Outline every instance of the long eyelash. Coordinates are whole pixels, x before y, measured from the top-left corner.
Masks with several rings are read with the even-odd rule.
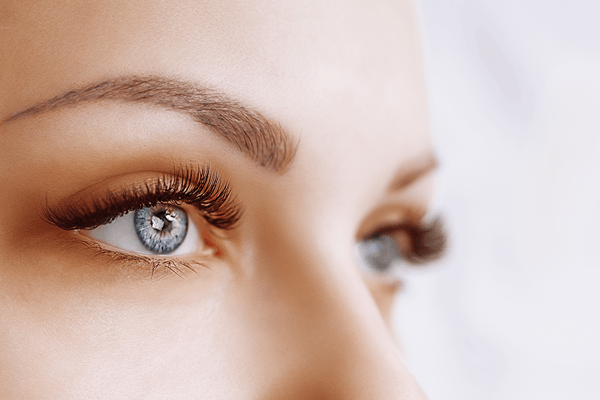
[[[444,225],[441,218],[439,217],[430,222],[417,225],[406,224],[386,227],[378,230],[368,237],[373,238],[383,235],[388,234],[394,235],[402,232],[408,235],[410,243],[409,249],[402,254],[409,263],[417,265],[427,263],[438,259],[443,256],[447,247],[447,236],[445,232]]]
[[[238,222],[242,214],[242,210],[240,206],[233,198],[228,184],[222,181],[220,177],[207,166],[199,168],[184,167],[172,175],[164,175],[153,182],[138,186],[108,192],[100,196],[87,200],[78,201],[71,199],[57,205],[51,205],[47,202],[41,213],[42,218],[51,224],[65,230],[91,229],[111,222],[116,218],[134,210],[159,204],[190,204],[199,210],[209,224],[222,229],[229,229]]]
[[[445,232],[441,218],[438,217],[430,223],[414,227],[407,227],[407,232],[410,239],[410,251],[405,256],[410,263],[417,264],[422,264],[436,260],[443,256],[447,247],[447,236]]]

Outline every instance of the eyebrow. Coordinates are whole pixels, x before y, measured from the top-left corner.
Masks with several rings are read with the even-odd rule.
[[[391,191],[399,191],[404,189],[416,182],[438,167],[437,159],[432,151],[426,151],[428,152],[411,162],[399,172],[388,189]]]
[[[298,144],[280,124],[245,106],[223,94],[214,90],[184,81],[154,76],[140,77],[135,75],[108,80],[68,91],[62,94],[39,103],[12,115],[2,122],[10,122],[18,119],[84,103],[102,100],[109,100],[146,103],[160,106],[169,110],[174,110],[190,116],[193,120],[206,126],[212,131],[234,145],[239,150],[262,167],[278,172],[285,171],[294,159]]]

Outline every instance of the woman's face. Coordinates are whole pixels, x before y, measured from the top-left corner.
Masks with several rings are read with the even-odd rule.
[[[406,368],[389,329],[390,306],[399,284],[392,276],[397,262],[376,261],[389,248],[411,255],[411,242],[428,207],[434,163],[427,131],[423,82],[413,8],[407,1],[345,2],[341,1],[107,0],[4,0],[0,7],[0,252],[0,398],[77,399],[87,398],[206,399],[420,399],[424,397]]]

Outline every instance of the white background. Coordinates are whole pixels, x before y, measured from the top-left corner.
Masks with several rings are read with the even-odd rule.
[[[452,245],[446,258],[437,265],[407,274],[405,287],[396,304],[396,328],[401,338],[408,364],[432,400],[559,399],[600,400],[600,1],[510,0],[495,1],[421,0],[420,5],[424,27],[432,129],[441,166],[435,203],[446,217]]]

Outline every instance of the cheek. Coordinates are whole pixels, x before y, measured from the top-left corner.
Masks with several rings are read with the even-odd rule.
[[[211,277],[205,275],[204,284],[187,284],[174,280],[170,288],[168,278],[156,282],[149,288],[138,283],[125,284],[120,283],[66,287],[57,283],[56,278],[33,277],[27,282],[16,280],[0,282],[0,294],[2,325],[0,329],[0,360],[4,368],[0,368],[0,398],[9,398],[17,392],[27,398],[47,399],[56,398],[87,398],[92,393],[111,393],[106,397],[129,398],[193,398],[193,391],[201,391],[209,398],[216,398],[235,380],[242,387],[252,387],[246,373],[239,370],[239,364],[249,362],[241,335],[246,330],[230,318],[222,303],[229,286],[227,276]],[[252,393],[238,393],[235,388],[230,388],[235,398],[250,398]],[[176,389],[177,394],[165,392],[166,388]]]

